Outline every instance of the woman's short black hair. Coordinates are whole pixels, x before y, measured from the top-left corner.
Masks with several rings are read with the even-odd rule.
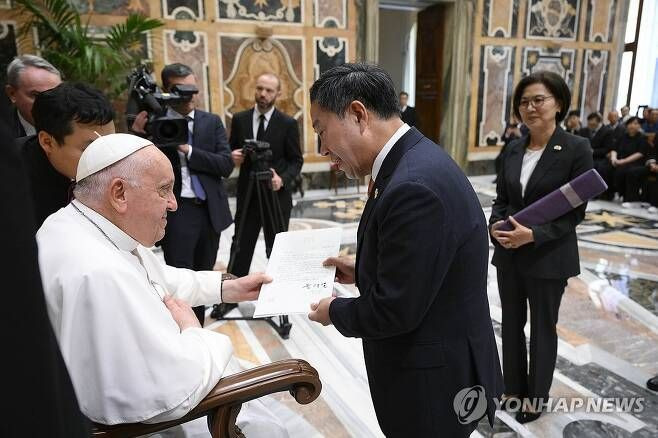
[[[571,93],[567,85],[561,76],[555,73],[546,71],[538,71],[523,78],[516,86],[513,97],[513,110],[515,115],[520,119],[522,119],[519,109],[521,98],[526,87],[538,83],[543,84],[549,91],[555,100],[560,106],[560,111],[556,113],[556,122],[560,122],[564,119],[571,102]]]
[[[636,116],[633,116],[626,120],[625,125],[626,126],[628,126],[630,123],[635,122],[641,123],[641,119],[640,118]]]

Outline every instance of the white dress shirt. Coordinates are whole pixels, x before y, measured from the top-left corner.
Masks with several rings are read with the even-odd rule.
[[[35,135],[36,134],[36,130],[34,126],[30,123],[21,115],[20,111],[17,110],[17,114],[20,122],[27,136]]]
[[[371,179],[375,181],[382,165],[386,157],[392,148],[395,144],[410,128],[409,124],[404,123],[390,138],[385,144],[378,154],[374,161],[372,170],[371,175]]]
[[[526,149],[523,159],[521,173],[520,177],[520,181],[522,189],[522,196],[525,196],[525,192],[526,186],[545,148],[544,146],[543,148],[538,150],[534,150]]]
[[[256,139],[258,129],[260,122],[259,118],[261,114],[258,109],[257,105],[255,105],[253,113],[252,125],[253,133],[253,139]],[[264,123],[264,130],[267,130],[268,125],[275,108],[273,105],[266,113],[264,113],[265,118]]]
[[[220,301],[221,273],[212,271],[196,272],[163,264],[154,254],[97,212],[74,199],[71,204],[50,216],[38,231],[39,260],[48,313],[74,386],[82,412],[92,420],[106,424],[141,422],[159,422],[179,418],[196,406],[219,381],[232,355],[232,344],[228,337],[212,331],[194,327],[181,331],[163,301],[164,293],[179,297],[192,305],[209,305]]]
[[[178,153],[181,167],[181,198],[197,198],[193,190],[189,171],[187,163],[192,154],[193,147],[190,145],[189,150],[187,154],[185,154],[178,149]],[[168,111],[168,115],[188,118],[188,131],[192,134],[194,131],[194,119],[195,111],[193,110],[186,116],[181,115],[169,107]]]

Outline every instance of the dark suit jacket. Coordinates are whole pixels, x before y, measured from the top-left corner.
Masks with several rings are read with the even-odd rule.
[[[410,106],[407,106],[405,110],[406,111],[401,112],[401,117],[402,121],[406,123],[410,126],[416,126],[417,124],[417,117],[415,108]]]
[[[614,148],[615,142],[615,130],[611,127],[607,125],[603,125],[593,136],[590,137],[590,142],[593,152],[593,159],[606,159],[606,155]]]
[[[0,133],[3,149],[3,157],[0,161],[0,177],[5,183],[0,186],[0,197],[6,205],[8,214],[0,215],[0,238],[5,256],[0,264],[0,276],[3,280],[3,305],[0,309],[0,330],[7,335],[3,337],[3,368],[10,378],[4,380],[3,392],[12,399],[3,410],[3,423],[0,429],[2,437],[37,436],[59,438],[90,437],[89,423],[79,409],[76,396],[47,313],[38,266],[32,205],[23,166],[17,149],[10,146],[13,135],[9,127],[0,126]],[[39,399],[38,404],[49,407],[43,410],[35,407],[35,396]]]
[[[225,130],[222,121],[217,115],[196,109],[194,114],[192,154],[187,164],[189,170],[197,175],[207,195],[207,205],[213,229],[218,233],[227,228],[232,222],[231,214],[228,203],[228,196],[222,178],[227,178],[233,170],[233,164]],[[171,161],[175,176],[174,193],[177,199],[180,200],[181,186],[181,166],[177,148],[165,148],[164,152]]]
[[[366,365],[375,409],[383,432],[388,436],[451,436],[450,431],[459,426],[453,406],[453,400],[458,390],[480,384],[487,391],[489,420],[493,421],[495,405],[492,399],[502,392],[501,371],[489,313],[487,290],[488,243],[486,222],[476,195],[462,171],[440,147],[413,128],[399,139],[385,159],[374,186],[376,196],[368,200],[359,224],[356,266],[356,284],[360,292],[359,298],[336,298],[330,305],[330,320],[344,336],[362,338]]]
[[[11,131],[13,136],[13,138],[17,138],[26,136],[25,130],[19,119],[18,115],[18,111],[14,106],[10,113],[10,118],[9,122]]]
[[[70,191],[72,187],[72,181],[60,173],[53,167],[39,143],[36,135],[17,139],[26,171],[34,212],[36,230],[40,227],[47,217],[67,205],[70,200]]]
[[[547,144],[526,186],[525,197],[521,196],[520,175],[524,153],[530,137],[526,136],[511,143],[507,149],[497,186],[497,196],[493,203],[490,224],[505,219],[548,194],[593,167],[592,150],[587,139],[567,133],[558,126]],[[514,262],[526,276],[539,278],[565,279],[579,274],[580,270],[577,239],[575,228],[585,217],[586,203],[549,223],[533,227],[534,242],[515,249],[504,249],[495,239],[491,238],[495,248],[492,263],[499,268]],[[562,147],[556,149],[557,144]]]
[[[279,198],[285,198],[282,202],[291,203],[292,196],[290,190],[296,177],[301,171],[303,160],[300,147],[300,138],[298,125],[296,120],[275,108],[266,129],[263,140],[269,143],[272,154],[272,166],[283,181],[283,187],[279,191]],[[257,138],[253,130],[253,116],[254,108],[236,113],[231,123],[230,144],[232,150],[243,148],[244,140]],[[243,202],[248,183],[249,173],[253,167],[248,155],[241,166],[238,182],[238,205]]]

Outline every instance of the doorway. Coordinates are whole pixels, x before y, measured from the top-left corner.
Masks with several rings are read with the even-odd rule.
[[[408,105],[416,108],[417,128],[426,136],[434,141],[439,142],[442,108],[443,34],[445,27],[445,3],[438,0],[430,1],[413,1],[381,0],[379,6],[379,65],[389,72],[398,93],[403,91],[409,94]]]

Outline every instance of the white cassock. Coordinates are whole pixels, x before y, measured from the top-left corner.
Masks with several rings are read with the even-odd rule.
[[[141,422],[155,423],[180,418],[197,405],[217,383],[222,376],[232,356],[232,344],[227,336],[200,328],[188,328],[182,332],[162,301],[165,293],[181,298],[193,306],[217,303],[220,297],[221,273],[211,271],[199,272],[166,266],[150,251],[102,216],[78,201],[74,201],[47,219],[37,233],[40,267],[49,316],[74,385],[82,412],[93,421],[105,424]],[[203,436],[208,436],[205,419],[201,419]],[[265,413],[265,423],[277,420]],[[277,425],[268,424],[269,437]],[[178,431],[175,436],[190,436]]]

